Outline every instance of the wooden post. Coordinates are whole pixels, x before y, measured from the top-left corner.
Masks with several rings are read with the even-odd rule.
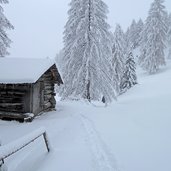
[[[4,160],[3,158],[0,162],[0,167],[4,164]],[[1,143],[0,141],[0,145],[1,147]],[[1,162],[2,160],[2,164]]]
[[[50,152],[49,143],[48,145],[48,140],[46,132],[44,132],[43,135],[44,139],[47,149],[48,152]]]

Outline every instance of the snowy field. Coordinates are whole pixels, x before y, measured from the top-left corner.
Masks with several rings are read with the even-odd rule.
[[[10,157],[5,161],[8,167],[8,171],[171,171],[171,104],[171,62],[169,62],[166,68],[162,69],[159,73],[151,76],[145,74],[140,69],[138,72],[138,80],[139,84],[123,95],[115,102],[107,107],[103,107],[102,104],[86,104],[83,102],[77,102],[63,101],[57,103],[57,112],[46,113],[40,117],[36,118],[32,123],[26,123],[22,124],[14,121],[10,122],[0,121],[0,141],[5,144],[17,139],[41,127],[45,127],[47,131],[53,150],[48,154],[42,137],[23,150]]]

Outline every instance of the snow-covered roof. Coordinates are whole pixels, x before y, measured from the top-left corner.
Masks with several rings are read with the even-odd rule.
[[[51,66],[55,64],[55,62],[51,59],[47,58],[43,59],[35,59],[29,58],[31,59],[19,58],[0,58],[0,83],[8,84],[27,83],[35,83]]]

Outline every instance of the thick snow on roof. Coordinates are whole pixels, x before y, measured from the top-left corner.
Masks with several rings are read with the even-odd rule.
[[[8,84],[26,83],[34,83],[55,63],[53,60],[48,58],[44,59],[36,59],[14,58],[0,58],[0,83]]]

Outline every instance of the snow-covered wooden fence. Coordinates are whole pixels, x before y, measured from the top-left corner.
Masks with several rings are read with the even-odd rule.
[[[4,159],[3,159],[1,160],[0,161],[0,169],[1,167],[4,163]],[[0,141],[0,145],[1,147],[1,143]]]
[[[46,130],[42,128],[41,128],[37,130],[17,140],[6,145],[4,145],[0,146],[0,162],[4,163],[4,159],[5,159],[19,151],[30,144],[31,143],[33,142],[40,137],[43,136],[47,150],[49,153],[50,151],[50,147],[46,132]]]

